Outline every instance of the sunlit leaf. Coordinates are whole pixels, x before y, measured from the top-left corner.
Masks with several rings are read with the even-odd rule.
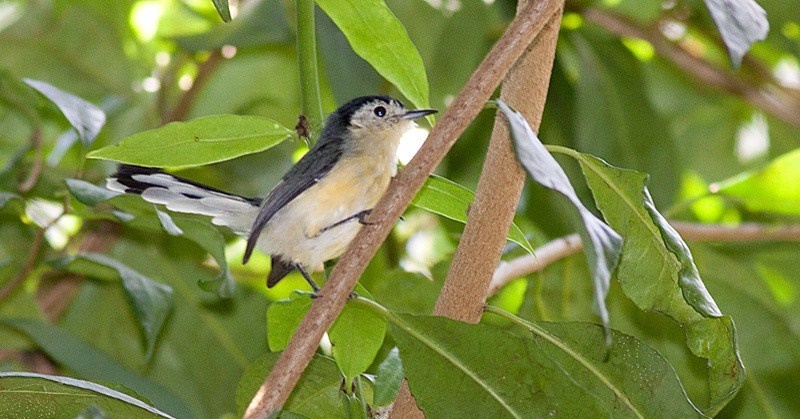
[[[172,297],[173,291],[171,287],[147,277],[137,272],[120,262],[101,254],[84,253],[66,257],[56,262],[59,267],[69,270],[71,263],[77,260],[92,263],[113,269],[119,276],[126,294],[130,301],[130,306],[145,336],[147,357],[151,357],[154,350],[157,338],[172,307]]]
[[[91,408],[100,409],[108,417],[153,418],[170,418],[172,417],[147,404],[128,395],[95,383],[67,377],[19,372],[0,373],[0,416],[10,418],[23,414],[27,417],[77,418]]]
[[[283,410],[295,414],[287,417],[294,418],[300,415],[311,418],[331,419],[349,417],[343,408],[340,397],[341,382],[342,378],[335,363],[331,359],[316,355],[311,361],[304,371],[299,381],[287,402],[283,406]],[[237,417],[241,417],[258,389],[279,358],[280,353],[267,353],[252,364],[245,372],[239,384],[236,394],[236,405]],[[283,411],[280,417],[284,417]]]
[[[228,115],[213,115],[186,122],[173,122],[158,128],[132,135],[119,143],[89,152],[88,157],[115,161],[149,167],[190,167],[219,162],[263,151],[287,139],[292,135],[292,131],[267,118],[252,116]]]
[[[800,215],[800,149],[796,149],[777,158],[760,170],[753,172],[747,172],[729,179],[710,186],[713,192],[729,197],[741,202],[748,209],[755,212],[766,212],[789,215]]]
[[[569,151],[577,159],[594,194],[598,207],[607,219],[624,237],[623,250],[617,273],[625,293],[642,310],[655,311],[671,317],[686,328],[686,343],[694,355],[708,359],[708,382],[711,395],[710,405],[703,411],[712,416],[733,398],[744,382],[744,368],[739,357],[734,326],[731,318],[722,314],[700,278],[689,249],[677,233],[656,210],[646,187],[647,175],[636,171],[616,168],[591,155]]]
[[[23,319],[0,319],[0,323],[18,330],[24,333],[39,346],[51,359],[64,366],[79,376],[89,380],[107,383],[119,383],[152,401],[155,407],[168,412],[178,418],[192,417],[191,411],[184,401],[179,398],[169,390],[129,369],[88,343],[78,338],[60,327],[35,320]]]
[[[402,24],[387,7],[383,0],[315,0],[318,4],[346,36],[354,51],[368,62],[418,108],[429,108],[429,89],[427,77],[422,59]]]
[[[24,82],[38,91],[56,105],[72,126],[77,132],[83,144],[88,147],[94,140],[106,122],[106,115],[101,109],[86,101],[78,97],[68,93],[49,84],[38,80],[24,79]]]
[[[603,327],[587,323],[526,323],[527,336],[521,337],[484,324],[467,324],[445,318],[408,315],[390,315],[391,334],[397,343],[410,388],[427,418],[481,417],[492,418],[518,417],[627,417],[638,418],[663,416],[667,410],[671,417],[689,418],[702,416],[689,401],[672,367],[655,351],[630,336],[613,331],[614,346],[607,353],[604,345],[605,335]]]
[[[362,306],[350,302],[342,310],[328,332],[332,347],[332,354],[337,364],[345,377],[345,388],[350,388],[354,379],[360,374],[365,372],[373,362],[383,342],[386,329],[386,319],[372,311],[366,309]]]
[[[282,300],[273,302],[267,310],[267,326],[268,344],[271,351],[282,351],[286,346],[310,307],[312,302],[308,295],[297,293],[293,293],[288,300]]]
[[[576,214],[575,225],[586,249],[584,253],[591,271],[595,290],[594,299],[596,308],[605,328],[609,331],[609,317],[605,302],[610,284],[610,277],[617,265],[622,247],[622,239],[616,232],[588,210],[579,199],[564,171],[540,141],[523,116],[498,99],[498,105],[509,121],[511,132],[516,144],[517,157],[533,179],[540,184],[563,195],[570,203]]]
[[[456,183],[437,175],[431,175],[412,201],[411,205],[462,223],[466,223],[468,206],[474,201],[474,192]],[[518,244],[530,253],[534,254],[534,249],[519,227],[512,223],[507,239]]]
[[[769,24],[766,13],[762,7],[753,0],[703,0],[716,25],[725,44],[734,67],[739,67],[743,57],[754,43],[765,39],[769,30]]]

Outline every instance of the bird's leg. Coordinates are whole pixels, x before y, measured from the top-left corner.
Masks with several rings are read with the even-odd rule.
[[[333,224],[323,228],[312,237],[317,237],[323,233],[327,231],[337,227],[351,221],[356,220],[363,225],[370,225],[374,223],[367,222],[366,219],[369,215],[371,213],[371,209],[367,209],[339,221]]]
[[[319,293],[320,289],[319,287],[311,277],[309,273],[299,264],[295,264],[295,268],[299,271],[304,278],[312,288],[313,290],[313,295],[316,295],[315,296]]]

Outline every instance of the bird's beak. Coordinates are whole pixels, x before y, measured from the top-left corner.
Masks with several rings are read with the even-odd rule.
[[[418,110],[407,111],[401,118],[407,120],[411,120],[426,116],[432,114],[439,112],[434,109],[422,109]]]

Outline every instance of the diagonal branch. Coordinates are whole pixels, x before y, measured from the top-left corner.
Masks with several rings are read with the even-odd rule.
[[[251,402],[245,414],[245,418],[264,418],[284,404],[315,352],[322,337],[338,315],[367,264],[391,230],[395,220],[400,216],[428,177],[474,118],[483,108],[486,102],[509,70],[562,4],[561,0],[546,0],[529,3],[521,13],[515,18],[472,76],[432,131],[428,139],[412,161],[399,173],[375,208],[371,217],[373,224],[365,226],[350,245],[321,291],[321,297],[316,299],[275,366]]]
[[[739,96],[754,106],[761,109],[775,117],[800,128],[800,102],[791,95],[774,86],[769,91],[747,83],[728,72],[704,60],[693,55],[683,48],[669,41],[655,28],[643,27],[628,21],[622,17],[605,11],[593,8],[587,8],[581,12],[586,19],[617,35],[642,39],[649,42],[660,56],[668,60],[699,82],[726,92]]]

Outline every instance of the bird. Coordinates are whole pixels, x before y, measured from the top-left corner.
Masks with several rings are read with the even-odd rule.
[[[268,287],[273,287],[293,270],[297,269],[317,294],[319,288],[309,273],[325,262],[340,257],[365,223],[372,209],[386,190],[398,167],[397,150],[401,137],[416,125],[414,120],[438,112],[433,109],[408,110],[400,100],[384,95],[357,97],[342,105],[327,117],[318,140],[264,198],[250,198],[224,191],[168,173],[159,168],[121,164],[106,182],[106,188],[117,192],[140,195],[145,201],[165,206],[168,211],[209,216],[214,225],[227,227],[247,240],[243,263],[247,263],[256,248],[271,256],[271,268],[266,281]]]

